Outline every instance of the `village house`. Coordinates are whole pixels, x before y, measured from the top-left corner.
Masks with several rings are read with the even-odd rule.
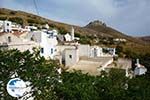
[[[67,67],[74,66],[79,60],[79,52],[78,54],[79,50],[77,48],[73,48],[71,49],[65,49],[63,52],[62,61],[64,61],[64,65]]]
[[[3,32],[3,22],[4,21],[0,20],[0,32]]]
[[[3,28],[6,32],[2,34],[1,34],[0,38],[2,46],[8,49],[17,49],[21,51],[30,50],[32,53],[32,49],[33,47],[41,49],[40,50],[40,55],[46,58],[46,59],[50,59],[59,60],[60,64],[62,64],[70,69],[84,70],[85,71],[90,72],[91,68],[92,69],[92,73],[98,73],[101,71],[99,70],[104,70],[109,64],[113,62],[113,55],[115,55],[115,48],[109,49],[110,56],[107,56],[107,55],[103,53],[103,48],[95,45],[96,46],[91,46],[87,44],[88,45],[79,44],[76,40],[76,39],[80,40],[74,36],[74,29],[72,26],[71,31],[71,32],[63,36],[63,35],[58,34],[57,30],[47,30],[49,29],[48,25],[45,25],[45,28],[41,30],[37,30],[37,27],[33,26],[27,26],[24,28],[20,28],[22,27],[16,24],[12,24],[11,22],[7,21],[6,20],[6,25],[5,29],[4,27]],[[62,44],[58,44],[58,40],[61,41]],[[4,24],[0,26],[3,26],[5,25]],[[8,27],[7,25],[8,23]]]
[[[103,51],[101,47],[95,46],[91,46],[91,57],[102,57],[103,55]]]
[[[65,41],[72,41],[71,37],[72,36],[68,33],[64,35],[65,39]]]
[[[10,21],[5,20],[7,21],[3,21],[3,31],[6,32],[11,32],[12,30],[12,22]]]
[[[125,42],[123,43],[127,42],[127,40],[123,38],[117,38],[112,40],[115,42]]]
[[[134,70],[134,75],[142,75],[146,74],[147,70],[148,69],[144,67],[146,66],[144,66],[139,63],[139,59],[137,59],[137,63],[135,64],[136,68]]]
[[[76,34],[74,32],[74,28],[72,26],[71,31],[71,33],[69,33],[71,34],[67,33],[64,35],[65,41],[70,41],[68,42],[73,41],[76,39],[80,40],[78,39],[80,38],[76,38],[74,34]]]
[[[33,47],[37,47],[38,45],[38,44],[32,41],[24,41],[20,38],[17,36],[22,34],[20,33],[17,34],[16,32],[15,34],[11,33],[0,33],[0,45],[1,49],[17,49],[21,51],[22,52],[28,50],[32,52]]]
[[[51,30],[53,31],[42,32],[44,31],[39,31],[29,32],[25,38],[25,39],[33,41],[39,44],[40,50],[40,55],[45,57],[47,59],[53,59],[55,54],[56,54],[56,45],[58,44],[57,37],[57,31],[55,30]]]

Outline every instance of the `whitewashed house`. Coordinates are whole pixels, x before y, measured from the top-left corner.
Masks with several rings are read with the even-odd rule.
[[[68,33],[64,35],[65,39],[65,41],[72,41],[72,38],[70,34]]]
[[[79,50],[76,48],[71,48],[73,49],[69,48],[71,49],[65,49],[63,52],[62,60],[64,65],[67,67],[70,67],[75,65],[79,60]]]
[[[25,26],[25,28],[24,29],[32,31],[32,30],[36,30],[39,29],[35,26]]]
[[[32,41],[23,41],[20,37],[19,39],[18,35],[11,33],[1,33],[0,38],[0,46],[1,48],[0,49],[6,49],[10,50],[11,49],[17,49],[21,51],[22,52],[28,50],[32,52],[32,50],[33,48],[38,46],[38,44]]]
[[[5,20],[7,21],[3,21],[3,28],[4,32],[11,32],[12,30],[12,22],[10,21]]]
[[[134,75],[143,75],[147,72],[147,68],[144,67],[146,66],[144,66],[139,63],[139,59],[137,59],[137,63],[136,64],[135,63],[136,67],[134,70]]]
[[[70,41],[69,42],[71,41],[74,41],[75,39],[74,32],[74,28],[72,26],[71,31],[70,35],[69,33],[67,33],[64,35],[65,41],[68,41],[66,42]],[[80,39],[78,38],[77,38],[78,40]]]
[[[91,49],[91,53],[90,57],[99,57],[103,56],[103,52],[101,47],[96,46],[92,46]]]
[[[44,27],[47,29],[49,29],[49,25],[47,24],[46,23]]]
[[[78,46],[79,50],[79,56],[82,57],[88,57],[89,59],[90,55],[90,51],[91,51],[90,45],[81,45],[81,44]]]
[[[0,20],[0,32],[3,32],[3,22],[4,21]]]
[[[54,57],[55,54],[56,56],[56,46],[58,43],[56,35],[57,37],[57,31],[55,30],[46,32],[39,31],[35,31],[28,34],[26,38],[32,41],[33,41],[37,42],[40,46],[40,55],[45,57],[46,59],[50,59],[48,58],[53,59]]]

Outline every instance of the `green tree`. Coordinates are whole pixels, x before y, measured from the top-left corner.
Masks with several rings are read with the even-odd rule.
[[[0,73],[1,89],[2,93],[0,97],[3,98],[5,99],[3,100],[14,100],[17,98],[11,98],[13,97],[9,96],[5,88],[7,83],[11,78],[11,76],[15,73],[19,74],[18,75],[17,77],[19,77],[25,81],[27,81],[31,82],[31,84],[33,92],[33,96],[35,96],[35,100],[49,100],[47,99],[53,100],[58,99],[56,98],[54,90],[56,84],[57,86],[58,82],[58,78],[59,80],[58,74],[56,70],[58,65],[57,64],[55,61],[48,61],[44,59],[45,58],[39,56],[39,52],[35,51],[35,52],[36,53],[32,54],[28,51],[22,52],[17,51],[19,50],[13,50],[9,51],[0,51],[0,68],[1,72]]]

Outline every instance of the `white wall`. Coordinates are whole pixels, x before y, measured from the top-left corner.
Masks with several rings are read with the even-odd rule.
[[[12,25],[10,21],[4,21],[3,23],[4,27],[4,31],[7,32],[11,32],[12,28]]]
[[[64,54],[65,58],[65,65],[66,67],[70,67],[76,64],[79,60],[79,54],[78,56],[79,52],[78,54],[78,49],[65,49],[64,53],[65,55]]]
[[[16,36],[11,33],[6,33],[8,34],[2,34],[4,35],[0,36],[0,43],[2,46],[4,42],[5,43],[8,45],[8,49],[17,49],[21,51],[22,52],[28,50],[32,51],[33,46],[34,47],[38,47],[38,44],[32,41],[28,41],[24,42],[23,40]],[[11,41],[8,41],[8,37],[10,37]]]
[[[41,32],[41,38],[40,47],[44,49],[44,50],[43,54],[41,51],[41,56],[43,56],[48,59],[50,57],[52,60],[54,57],[55,54],[56,56],[56,46],[58,43],[57,39],[58,38],[54,37],[49,38],[48,34],[47,34],[43,32]]]
[[[91,49],[90,53],[90,57],[102,57],[103,56],[103,52],[101,47],[96,46],[92,46]]]
[[[146,73],[147,71],[147,69],[145,68],[140,67],[136,67],[134,71],[134,74],[137,75],[142,75]]]
[[[79,56],[82,57],[90,57],[90,46],[88,45],[80,45],[78,46],[79,50]]]

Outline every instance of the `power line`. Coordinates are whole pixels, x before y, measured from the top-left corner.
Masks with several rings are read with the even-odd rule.
[[[33,0],[36,11],[37,15],[39,15],[38,7],[36,1],[37,0]]]

